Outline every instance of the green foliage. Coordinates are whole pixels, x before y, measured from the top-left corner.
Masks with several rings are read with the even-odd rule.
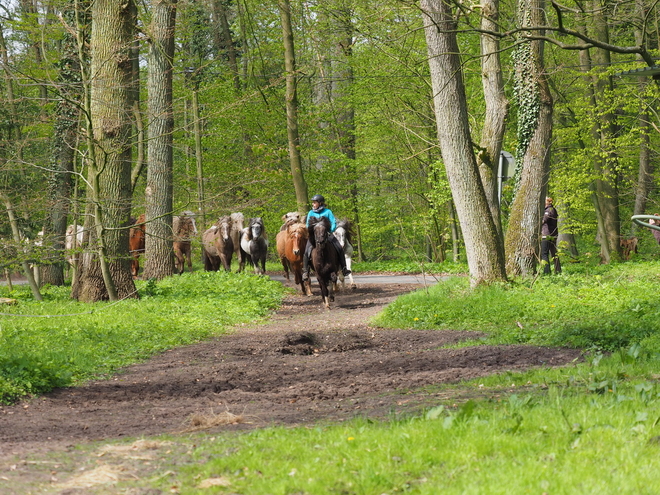
[[[119,304],[99,303],[88,305],[68,300],[68,288],[44,288],[45,303],[33,302],[23,286],[10,295],[20,298],[19,305],[8,308],[14,316],[4,315],[0,330],[0,402],[9,402],[25,395],[42,393],[57,387],[79,382],[101,374],[111,373],[121,367],[173,347],[185,345],[228,332],[232,325],[263,317],[280,303],[284,290],[280,284],[265,277],[221,272],[198,272],[169,278],[159,281],[136,282],[142,298],[138,300],[123,300]]]
[[[509,284],[499,284],[471,289],[466,278],[457,278],[438,284],[427,291],[420,291],[400,298],[388,307],[374,321],[380,326],[468,330],[479,329],[489,333],[488,343],[521,343],[564,346],[612,351],[638,343],[655,352],[660,352],[660,308],[654,288],[657,284],[658,262],[640,262],[601,267],[585,275],[565,273],[561,276],[540,278],[534,282],[520,281]]]

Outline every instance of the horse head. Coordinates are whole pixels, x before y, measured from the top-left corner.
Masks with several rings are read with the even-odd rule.
[[[249,225],[249,229],[251,237],[251,240],[256,240],[263,236],[264,230],[264,226],[263,221],[261,217],[250,218]]]
[[[308,236],[307,228],[304,223],[291,223],[287,228],[287,233],[289,237],[292,241],[292,250],[294,255],[298,256],[305,248]]]
[[[312,241],[312,245],[318,244],[322,246],[328,241],[328,237],[330,233],[330,223],[328,219],[324,217],[319,217],[317,218],[311,218],[309,223],[310,231],[310,238]]]
[[[231,220],[229,216],[220,217],[216,225],[220,236],[223,240],[227,241],[230,237],[231,228],[232,224]]]
[[[348,220],[343,219],[338,222],[334,234],[339,241],[342,247],[344,247],[346,243],[352,244],[352,226]]]

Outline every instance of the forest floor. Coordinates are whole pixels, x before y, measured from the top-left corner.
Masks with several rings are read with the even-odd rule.
[[[231,334],[190,346],[174,349],[130,367],[108,380],[90,382],[83,386],[62,389],[12,406],[0,406],[0,473],[17,459],[62,450],[87,442],[183,432],[195,425],[195,416],[215,417],[229,413],[240,418],[241,422],[211,427],[210,432],[260,428],[276,425],[296,425],[342,421],[358,416],[380,419],[418,413],[425,408],[441,404],[459,404],[482,393],[478,387],[443,388],[439,386],[510,370],[521,370],[541,366],[561,366],[581,358],[580,350],[525,346],[485,346],[442,348],[450,344],[482,337],[480,333],[448,330],[434,331],[377,328],[369,325],[369,319],[400,295],[421,288],[418,284],[364,284],[338,293],[330,311],[323,309],[317,286],[313,297],[288,295],[281,307],[267,322],[237,327]]]

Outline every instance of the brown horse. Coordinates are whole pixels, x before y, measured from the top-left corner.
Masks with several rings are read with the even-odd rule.
[[[341,267],[339,259],[339,254],[330,239],[331,233],[329,220],[324,217],[310,218],[309,225],[310,242],[313,245],[310,260],[314,269],[321,291],[324,306],[329,309],[329,303],[334,300],[334,289],[337,283],[337,273]]]
[[[246,262],[240,247],[240,241],[244,224],[244,215],[240,212],[230,214],[231,224],[231,229],[230,234],[234,248],[234,254],[239,264],[237,272],[241,272],[243,269]]]
[[[184,271],[186,259],[188,265],[189,271],[192,272],[192,239],[198,234],[193,213],[186,211],[180,216],[173,217],[173,247],[175,258],[175,271],[182,275]]]
[[[278,232],[276,240],[277,251],[283,266],[286,279],[290,281],[289,271],[293,271],[295,283],[300,285],[303,294],[311,297],[311,284],[309,280],[305,283],[302,279],[302,275],[303,257],[308,238],[308,232],[305,223],[290,223],[285,230]]]
[[[205,271],[218,271],[221,263],[226,271],[230,271],[231,258],[234,251],[234,246],[230,235],[231,229],[231,220],[229,216],[224,216],[219,219],[216,224],[204,232],[202,239],[202,252]]]
[[[141,214],[129,230],[129,252],[132,256],[131,265],[131,273],[134,278],[137,278],[139,271],[139,258],[141,254],[145,252],[145,245],[146,229],[145,224],[146,218],[145,214]]]

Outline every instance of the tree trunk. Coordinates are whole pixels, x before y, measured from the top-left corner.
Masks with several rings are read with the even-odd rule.
[[[421,5],[427,43],[431,79],[432,83],[439,143],[458,217],[464,236],[467,258],[472,285],[506,279],[502,244],[490,212],[472,146],[459,51],[456,35],[456,27],[449,4],[442,0],[422,0]]]
[[[300,144],[298,124],[297,76],[293,34],[291,20],[290,4],[289,0],[279,0],[278,4],[280,12],[283,35],[284,52],[285,58],[284,62],[286,75],[286,97],[287,129],[290,163],[298,210],[301,214],[306,212],[308,208],[308,189],[303,172],[300,153]]]
[[[609,263],[613,257],[617,260],[621,258],[620,235],[620,223],[618,193],[618,176],[616,170],[616,155],[610,147],[614,133],[614,129],[616,117],[611,110],[599,111],[599,105],[602,101],[604,106],[609,106],[604,100],[608,97],[605,95],[613,89],[611,76],[597,74],[592,76],[592,86],[596,103],[594,110],[599,115],[593,119],[597,123],[592,131],[594,142],[597,152],[593,162],[595,178],[594,184],[597,204],[602,220],[603,231],[599,233],[599,241],[601,245],[601,258],[603,263]],[[592,0],[594,10],[591,16],[595,39],[605,42],[609,42],[607,20],[599,0]],[[610,53],[604,49],[593,48],[593,62],[595,67],[603,70],[610,65]]]
[[[146,228],[144,277],[160,279],[173,274],[174,264],[172,245],[172,222],[173,186],[172,182],[173,164],[172,134],[174,126],[172,103],[172,69],[174,50],[174,40],[176,0],[152,0],[151,45],[149,55],[148,90],[149,98],[149,137],[146,200]]]
[[[72,176],[75,161],[74,152],[76,145],[79,116],[78,105],[81,99],[80,66],[74,35],[66,31],[62,43],[62,55],[58,64],[59,72],[58,99],[57,99],[55,128],[52,140],[51,165],[51,175],[49,183],[50,206],[48,219],[44,228],[44,239],[53,239],[52,247],[54,252],[63,253],[72,189]],[[60,262],[43,266],[41,276],[43,284],[62,285],[64,281],[64,260]],[[69,26],[75,26],[75,12],[70,5],[61,15]]]
[[[131,124],[132,96],[131,85],[132,79],[131,46],[134,28],[131,1],[95,0],[92,5],[91,64],[91,92],[88,106],[93,143],[90,148],[91,155],[88,167],[89,199],[93,201],[94,241],[98,247],[97,256],[83,256],[80,271],[79,282],[73,289],[73,296],[81,301],[88,302],[137,296],[130,270],[128,247],[128,230],[131,207]]]
[[[549,153],[552,131],[553,102],[543,64],[543,41],[525,41],[519,45],[515,57],[516,62],[515,69],[517,96],[519,107],[519,146],[516,155],[520,170],[516,193],[513,201],[505,243],[505,248],[507,255],[507,274],[511,276],[528,276],[534,273],[539,257],[540,244],[539,239],[543,208],[549,172]],[[519,5],[519,19],[522,27],[544,25],[544,0],[522,0]]]
[[[653,184],[653,166],[651,162],[651,150],[650,139],[651,127],[650,122],[651,116],[646,106],[646,102],[642,102],[638,118],[638,123],[640,130],[640,147],[638,173],[637,183],[635,189],[635,201],[633,213],[635,215],[645,214],[647,200]],[[647,15],[643,0],[636,0],[637,16],[639,20],[645,19]],[[640,77],[638,83],[640,95],[644,94],[649,83],[648,78],[644,77]],[[635,39],[637,44],[640,45],[644,42],[644,35],[639,28],[635,28]],[[630,232],[632,236],[636,235],[638,225],[632,222]]]
[[[482,10],[481,29],[485,31],[481,33],[481,48],[482,82],[486,107],[486,111],[477,161],[482,181],[493,220],[499,235],[502,235],[498,189],[498,166],[508,111],[508,101],[504,93],[504,89],[499,52],[499,39],[485,32],[499,32],[499,0],[485,0],[481,2]]]

